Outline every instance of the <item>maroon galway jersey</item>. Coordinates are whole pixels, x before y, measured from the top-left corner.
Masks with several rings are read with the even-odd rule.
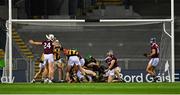
[[[118,67],[117,58],[113,55],[111,56],[107,56],[105,60],[106,62],[106,64],[107,62],[109,67],[110,65],[112,60],[115,60],[115,62],[111,69],[113,69],[117,67]]]
[[[158,58],[159,56],[159,48],[158,44],[154,43],[152,43],[151,48],[151,53],[154,48],[155,50],[155,54],[150,57],[152,58]]]
[[[53,43],[52,45],[53,42],[49,40],[46,40],[42,42],[42,44],[44,48],[44,54],[53,54]]]

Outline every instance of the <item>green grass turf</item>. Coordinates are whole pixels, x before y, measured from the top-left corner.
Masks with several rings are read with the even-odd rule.
[[[72,84],[66,83],[61,83],[45,84],[41,84],[37,83],[33,84],[25,83],[15,83],[13,84],[0,84],[0,93],[3,94],[11,94],[9,93],[18,94],[45,94],[43,93],[48,94],[52,93],[55,94],[91,94],[125,94],[123,93],[130,94],[180,94],[180,83],[70,83]]]

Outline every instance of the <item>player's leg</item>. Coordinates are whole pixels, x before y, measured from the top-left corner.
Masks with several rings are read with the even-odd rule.
[[[114,69],[110,70],[108,72],[108,81],[106,82],[111,83],[113,81],[114,77]]]
[[[75,67],[74,66],[76,73],[79,69],[80,71],[84,76],[85,74],[84,69],[82,67],[78,56],[72,56],[73,61],[72,59],[72,61]]]
[[[43,59],[44,57],[43,64],[42,64],[45,68],[45,69],[42,75],[42,80],[43,78],[44,82],[48,82],[49,78],[49,64],[46,62],[48,62],[48,58],[49,58],[47,54],[43,54]]]
[[[35,83],[36,82],[36,78],[40,75],[42,74],[43,70],[44,70],[42,64],[44,63],[39,63],[39,70],[35,75],[32,81],[31,82],[31,83]]]
[[[58,74],[58,76],[59,74],[58,79],[60,82],[63,81],[63,63],[62,62],[58,62],[57,64]]]
[[[158,81],[158,77],[156,77],[156,73],[155,69],[157,66],[159,62],[159,58],[154,58],[154,61],[152,63],[152,71],[154,74],[153,78],[154,80],[155,83],[157,79]]]
[[[159,78],[156,76],[155,76],[153,78],[155,83]],[[156,72],[154,67],[153,71],[155,75],[156,75]]]
[[[114,70],[115,75],[118,77],[119,81],[124,82],[126,82],[122,79],[121,74],[121,68],[120,67],[116,67]]]
[[[113,76],[108,76],[108,83],[111,83],[113,80]]]
[[[85,69],[85,72],[88,77],[89,81],[90,82],[95,81],[99,78],[98,77],[97,75],[94,71]]]
[[[155,67],[152,67],[152,72],[156,75]]]
[[[51,83],[54,78],[54,61],[53,54],[49,54],[48,57],[48,63],[49,67],[48,65],[49,71],[49,82]]]
[[[151,75],[151,76],[155,76],[154,71],[153,73],[153,69],[152,62],[154,61],[153,57],[149,62],[146,68],[147,73]]]
[[[35,75],[32,81],[31,82],[31,83],[35,83],[36,82],[36,78],[40,75],[42,74],[43,70],[44,69],[39,69],[39,70]]]
[[[51,61],[49,64],[49,79],[52,81],[54,78],[54,65]]]
[[[41,75],[42,73],[42,78],[41,82],[44,82],[44,79],[47,78],[47,65],[49,65],[45,63],[47,63],[47,59],[45,62],[44,57],[44,53],[42,53],[40,61],[39,68],[43,69]]]
[[[78,78],[80,82],[87,82],[87,81],[84,75],[81,75],[83,74],[79,71],[81,70],[78,70],[77,75]]]
[[[73,57],[69,57],[68,62],[66,69],[66,81],[70,82],[71,81],[70,77],[70,73],[71,69],[72,68],[74,64],[73,59],[74,61]]]
[[[87,75],[96,76],[96,73],[91,70],[89,70],[82,68],[83,70]]]
[[[70,72],[71,66],[67,65],[66,70],[66,81],[69,81],[70,79]]]
[[[51,80],[51,82],[54,78],[54,65],[51,61],[49,64],[49,80]]]
[[[39,63],[39,70],[35,75],[32,81],[31,82],[31,83],[35,83],[37,77],[43,73],[44,69],[44,64],[43,66],[44,61],[43,63],[44,58],[44,54],[42,54],[40,60],[38,61]]]
[[[84,75],[84,71],[82,69],[82,67],[81,67],[79,58],[76,56],[70,56],[68,62],[68,67],[66,75],[66,79],[67,81],[70,75],[69,71],[68,73],[69,69],[71,69],[73,66],[73,74],[77,74],[78,70],[83,74],[81,75]]]
[[[34,79],[35,79],[40,75],[43,73],[44,69],[44,67],[40,67],[38,72],[35,74]]]
[[[44,70],[42,74],[42,78],[43,82],[48,82],[49,80],[48,75],[49,77],[49,70],[48,65],[50,64],[46,64]]]
[[[116,77],[117,75],[119,79],[120,78],[121,68],[120,67],[116,67],[114,70]]]
[[[154,76],[155,75],[152,68],[153,68],[151,64],[148,64],[146,69],[147,73],[151,75],[152,76]]]

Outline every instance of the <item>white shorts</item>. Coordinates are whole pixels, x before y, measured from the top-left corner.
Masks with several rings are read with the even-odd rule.
[[[80,71],[81,70],[78,70],[77,75],[78,79],[84,78],[84,77]]]
[[[114,69],[111,70],[110,69],[107,73],[106,71],[106,76],[114,76],[115,74]]]
[[[81,58],[80,61],[81,66],[84,66],[85,62],[85,59],[83,58]]]
[[[151,58],[149,62],[149,64],[150,64],[155,67],[157,66],[159,62],[159,58]]]
[[[68,61],[68,65],[72,66],[75,65],[80,65],[80,61],[78,56],[70,56]]]
[[[48,62],[49,63],[53,63],[54,61],[54,59],[53,54],[44,54],[44,61],[43,65],[44,65]]]
[[[83,76],[82,73],[79,71],[81,70],[78,70],[77,75],[78,79],[80,79],[84,78],[84,74]],[[87,75],[87,76],[89,80],[90,83],[92,81],[92,77],[89,75]]]
[[[46,67],[42,64],[44,63],[39,63],[39,67],[40,69],[44,69]]]

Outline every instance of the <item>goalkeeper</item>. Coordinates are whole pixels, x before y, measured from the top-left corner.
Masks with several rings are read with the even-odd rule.
[[[153,77],[155,83],[157,79],[158,81],[158,78],[156,76],[155,69],[159,62],[159,47],[157,43],[156,42],[156,38],[151,38],[150,40],[151,50],[149,54],[145,53],[144,56],[150,59],[148,64],[146,68],[147,73],[151,75],[151,77]]]

